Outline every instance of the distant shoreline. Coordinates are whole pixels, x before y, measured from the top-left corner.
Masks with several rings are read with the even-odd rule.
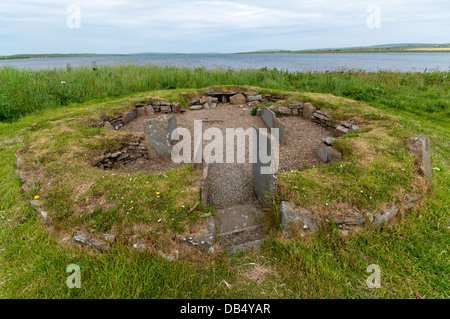
[[[339,53],[434,53],[432,52],[439,53],[446,53],[446,52],[450,53],[450,48],[436,49],[430,49],[424,48],[422,49],[416,49],[394,50],[347,50],[317,50],[295,51],[278,51],[256,52],[252,52],[238,53],[241,54],[269,54],[280,53],[301,54],[319,54],[334,53],[338,54]]]
[[[403,49],[399,48],[361,49],[331,49],[309,50],[284,50],[262,51],[247,52],[225,53],[147,53],[125,54],[95,54],[91,53],[71,54],[21,54],[6,56],[0,56],[0,60],[11,60],[37,58],[52,58],[75,57],[92,57],[115,56],[132,56],[155,55],[196,55],[219,54],[227,55],[232,54],[276,54],[280,53],[301,54],[306,54],[347,53],[434,53],[450,53],[450,44],[448,47],[432,48],[425,47],[417,48],[407,48]]]

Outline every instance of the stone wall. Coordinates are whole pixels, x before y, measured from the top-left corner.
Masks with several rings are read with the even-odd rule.
[[[141,158],[147,160],[149,159],[148,153],[148,149],[143,136],[133,136],[130,141],[125,142],[122,146],[116,149],[110,150],[103,154],[102,158],[94,165],[101,169],[116,169],[122,166],[125,166],[132,163]]]
[[[337,137],[350,132],[356,132],[360,130],[360,126],[348,122],[342,121],[337,125],[333,126],[330,121],[331,113],[318,109],[310,103],[296,102],[298,103],[293,103],[286,106],[278,106],[274,105],[268,108],[277,115],[282,116],[300,116],[305,119],[310,120],[326,128],[334,130],[334,135]]]
[[[156,101],[146,104],[136,104],[134,108],[125,112],[119,114],[111,115],[107,115],[102,118],[101,121],[91,123],[89,126],[92,127],[104,127],[110,130],[117,130],[139,117],[147,117],[155,114],[156,113],[161,113],[165,114],[174,113],[184,112],[186,110],[178,103],[173,103],[162,101]]]
[[[176,113],[183,112],[184,110],[181,105],[180,103],[172,103],[164,101],[154,101],[148,104],[136,104],[136,106],[135,106],[137,110],[141,109],[145,109],[145,107],[147,107],[151,106],[151,109],[152,107],[154,113]]]
[[[257,92],[251,91],[244,91],[220,90],[216,91],[213,89],[207,89],[202,97],[197,96],[190,100],[190,110],[210,109],[214,109],[218,103],[230,103],[236,105],[242,105],[249,104],[249,106],[254,106],[259,103],[263,103],[268,101],[265,97]]]
[[[415,207],[418,198],[409,197],[402,200],[401,203],[398,207],[394,205],[386,209],[377,209],[373,212],[366,212],[363,216],[357,217],[337,218],[333,220],[328,220],[313,216],[313,212],[303,208],[298,208],[294,209],[290,202],[286,201],[282,201],[280,205],[280,224],[283,234],[287,237],[295,236],[300,234],[302,237],[308,234],[316,233],[320,226],[325,223],[334,223],[343,234],[347,234],[352,231],[366,227],[376,227],[391,222],[403,209],[403,212],[411,209]]]

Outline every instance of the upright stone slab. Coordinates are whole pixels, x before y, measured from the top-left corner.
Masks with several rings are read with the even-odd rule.
[[[271,137],[262,133],[256,126],[255,128],[253,140],[253,157],[254,155],[252,171],[253,169],[253,188],[258,199],[264,207],[270,208],[277,189],[277,172],[266,173],[261,169],[270,167],[270,163],[262,163],[260,154],[267,155],[271,155],[272,162],[278,154],[271,154],[272,142]],[[267,139],[267,149],[261,148],[260,141],[261,137]]]
[[[421,163],[427,176],[431,179],[432,173],[431,161],[429,153],[430,145],[430,141],[428,138],[420,136],[416,136],[408,139],[407,142],[407,147],[411,152],[417,156]]]
[[[279,130],[279,141],[282,142],[284,133],[284,125],[277,118],[274,112],[269,109],[265,106],[264,105],[261,109],[261,117],[264,122],[271,130],[274,128],[278,128]]]
[[[310,120],[313,114],[316,110],[316,108],[310,103],[305,103],[303,107],[303,118],[309,120]]]
[[[161,115],[157,118],[148,120],[144,122],[144,129],[146,142],[148,146],[149,158],[167,157],[171,156],[172,145],[172,141],[177,139],[178,139],[178,135],[176,134],[173,139],[171,138],[173,130],[176,130],[177,126],[176,120],[174,116]]]

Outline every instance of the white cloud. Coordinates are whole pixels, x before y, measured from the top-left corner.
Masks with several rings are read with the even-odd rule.
[[[272,48],[284,48],[297,49],[315,47],[344,46],[358,42],[364,44],[372,39],[376,45],[381,37],[384,43],[403,42],[402,38],[407,39],[415,38],[417,42],[426,42],[427,34],[443,42],[450,42],[447,35],[450,31],[450,3],[446,0],[375,0],[371,1],[347,0],[343,1],[321,0],[282,0],[278,1],[256,0],[169,1],[119,0],[43,0],[39,1],[23,0],[2,0],[0,7],[0,54],[11,53],[18,47],[24,48],[24,43],[33,43],[43,51],[60,46],[61,50],[103,52],[133,52],[148,51],[153,48],[157,51],[193,52],[198,51],[236,51]],[[367,6],[374,3],[380,5],[382,29],[368,31],[366,26]],[[76,3],[81,9],[81,29],[69,30],[66,25],[67,5]]]

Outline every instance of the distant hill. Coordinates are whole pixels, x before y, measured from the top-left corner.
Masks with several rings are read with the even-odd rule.
[[[450,52],[450,43],[444,44],[409,43],[404,43],[400,44],[386,44],[367,46],[336,48],[306,49],[300,50],[267,49],[249,52],[240,52],[237,54],[247,54],[251,53],[255,54],[276,53],[356,53],[379,52]],[[54,53],[52,54],[19,54],[7,56],[0,56],[0,60],[13,59],[42,58],[67,57],[84,57],[107,56],[126,56],[149,55],[170,55],[205,54],[223,54],[218,52],[188,53],[160,52],[145,52],[144,53],[114,54],[75,53],[63,54]]]
[[[251,52],[243,52],[246,53],[347,53],[370,52],[439,52],[450,52],[450,43],[444,44],[437,44],[415,43],[403,43],[401,44],[387,44],[368,46],[337,48],[306,49],[302,50],[282,50],[278,49],[268,50],[262,50]]]

